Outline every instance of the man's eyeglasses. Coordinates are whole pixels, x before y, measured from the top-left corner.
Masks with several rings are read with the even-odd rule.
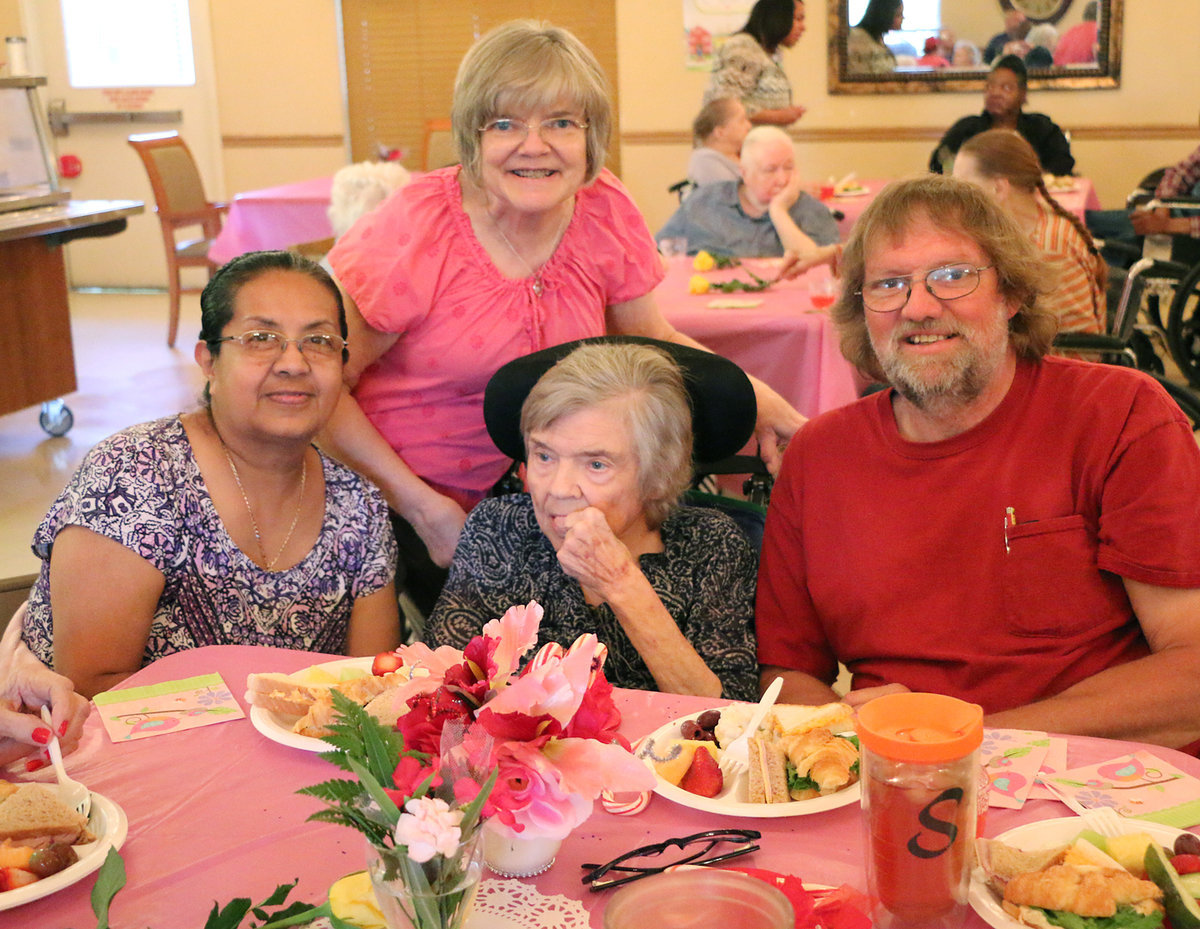
[[[578,137],[588,126],[588,122],[567,117],[553,117],[532,125],[522,120],[508,117],[500,117],[489,121],[478,131],[493,138],[503,140],[515,146],[524,142],[532,129],[536,129],[540,138],[548,145],[566,142]]]
[[[326,333],[315,333],[293,339],[286,338],[281,333],[269,330],[251,330],[239,335],[211,340],[210,345],[226,342],[237,342],[253,357],[265,359],[273,359],[283,354],[288,344],[294,342],[302,354],[311,360],[319,360],[331,359],[341,354],[349,343],[340,336]]]
[[[638,848],[624,854],[603,865],[587,863],[580,866],[586,870],[581,880],[594,892],[628,883],[653,874],[661,873],[673,867],[686,864],[699,865],[713,864],[756,851],[760,847],[753,843],[762,836],[757,830],[728,829],[704,832]]]
[[[907,305],[914,283],[922,283],[930,294],[939,300],[954,300],[970,295],[978,288],[982,272],[995,266],[974,267],[968,263],[954,263],[930,270],[922,278],[909,275],[883,278],[865,282],[862,289],[855,294],[861,296],[865,307],[873,312],[886,313],[899,311]]]

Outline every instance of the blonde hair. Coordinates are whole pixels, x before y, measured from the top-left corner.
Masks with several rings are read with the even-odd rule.
[[[1038,361],[1049,351],[1058,327],[1056,316],[1039,305],[1039,298],[1044,291],[1045,263],[1037,249],[1012,218],[981,188],[962,179],[937,175],[927,175],[888,184],[857,220],[841,257],[842,295],[830,312],[840,331],[842,352],[860,371],[882,382],[888,380],[870,343],[861,293],[865,278],[866,253],[883,239],[899,239],[918,222],[927,222],[939,231],[969,238],[977,244],[996,271],[1000,295],[1018,304],[1017,312],[1009,319],[1009,341],[1020,357]]]
[[[636,459],[640,500],[650,529],[658,529],[690,484],[692,473],[692,414],[681,370],[666,353],[644,344],[582,344],[550,368],[536,383],[522,405],[520,427],[527,444],[530,433],[544,430],[563,417],[593,407],[608,400],[620,398]]]
[[[564,100],[581,111],[582,119],[589,125],[586,131],[587,169],[585,184],[593,180],[604,165],[613,120],[608,81],[594,55],[568,30],[535,20],[514,20],[491,30],[470,48],[460,64],[455,83],[451,117],[454,142],[464,171],[473,180],[479,182],[481,165],[480,129],[491,119],[509,114],[501,110],[533,110],[549,108]]]

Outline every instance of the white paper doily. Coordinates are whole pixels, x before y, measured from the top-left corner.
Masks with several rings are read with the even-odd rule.
[[[562,895],[544,896],[534,887],[517,880],[486,880],[481,883],[474,910],[467,924],[468,929],[589,929],[589,915],[580,902]]]

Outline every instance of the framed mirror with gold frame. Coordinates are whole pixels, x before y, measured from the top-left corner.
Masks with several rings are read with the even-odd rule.
[[[828,84],[830,94],[883,94],[981,91],[987,74],[986,66],[970,69],[904,66],[887,73],[850,73],[847,51],[849,0],[828,0]],[[1027,74],[1030,89],[1090,89],[1118,87],[1120,79],[1123,0],[1098,0],[1097,56],[1093,63],[1046,68],[1031,68]],[[1083,6],[1086,0],[989,0],[997,4],[995,20],[999,32],[1005,11],[1014,7],[1027,15],[1031,22],[1057,20],[1073,5]],[[953,7],[958,3],[978,7],[988,0],[943,0],[943,21],[953,22]],[[988,37],[975,37],[981,49]]]

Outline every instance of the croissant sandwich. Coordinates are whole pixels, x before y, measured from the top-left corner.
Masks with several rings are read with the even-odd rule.
[[[1030,852],[1012,848],[999,841],[980,838],[976,842],[977,857],[990,885],[1002,898],[1002,907],[1008,915],[1026,925],[1045,929],[1085,925],[1092,929],[1146,929],[1160,924],[1163,912],[1161,889],[1153,882],[1138,878],[1084,839],[1072,845]]]

